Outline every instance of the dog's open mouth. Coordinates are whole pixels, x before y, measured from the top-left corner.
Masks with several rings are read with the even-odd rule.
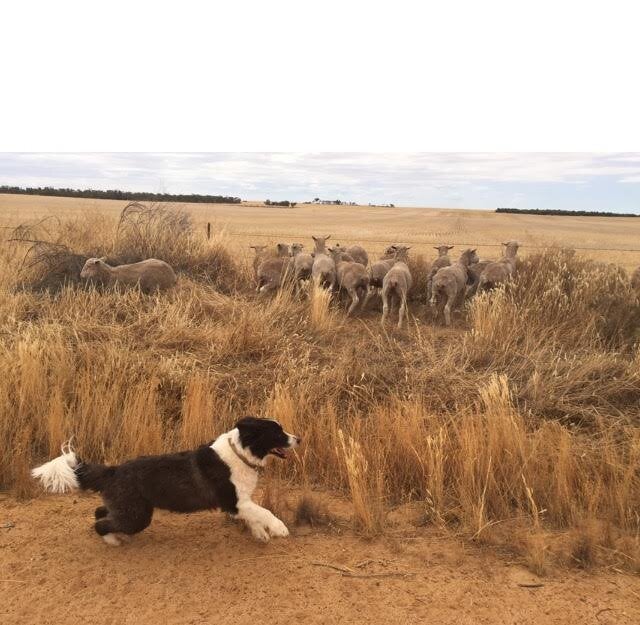
[[[285,459],[286,457],[287,449],[283,447],[277,447],[272,449],[271,449],[269,453],[275,455],[281,459]]]

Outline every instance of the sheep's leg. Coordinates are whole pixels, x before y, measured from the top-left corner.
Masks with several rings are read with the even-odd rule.
[[[427,282],[427,302],[430,302],[432,306],[434,304],[431,302],[432,290],[432,281],[430,278]]]
[[[347,312],[347,316],[350,316],[354,309],[355,309],[359,302],[359,298],[357,293],[357,289],[353,289],[348,291],[349,295],[350,296],[352,301],[350,306],[349,307]]]
[[[451,312],[452,304],[454,303],[455,297],[448,296],[447,301],[444,308],[445,324],[449,327],[451,324]]]
[[[368,288],[362,307],[363,312],[367,307],[368,303],[375,292],[377,290],[376,287],[369,287],[369,290]]]
[[[383,326],[384,325],[386,321],[386,319],[388,315],[389,306],[388,297],[388,292],[383,289],[381,294],[383,305],[383,310],[381,322]]]
[[[403,323],[403,317],[407,317],[406,302],[406,295],[403,293],[401,296],[400,302],[398,324],[398,329],[402,329]]]

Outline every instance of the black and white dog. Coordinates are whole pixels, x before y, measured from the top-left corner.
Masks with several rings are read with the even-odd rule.
[[[257,484],[259,470],[265,465],[269,454],[283,459],[288,448],[296,447],[300,442],[299,438],[285,432],[277,421],[246,416],[238,421],[232,430],[221,435],[212,443],[190,451],[154,456],[145,456],[114,466],[83,463],[69,446],[62,449],[62,455],[32,470],[32,476],[40,480],[47,491],[63,493],[77,488],[101,493],[104,504],[95,510],[95,530],[110,545],[120,545],[118,534],[130,535],[140,532],[150,524],[154,507],[177,512],[190,512],[217,508],[245,522],[256,539],[265,542],[272,537],[286,537],[289,533],[283,522],[266,509],[253,502],[251,498]]]

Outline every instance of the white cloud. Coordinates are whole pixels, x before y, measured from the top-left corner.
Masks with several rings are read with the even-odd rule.
[[[618,182],[640,183],[640,153],[591,154],[587,153],[192,153],[111,153],[43,154],[0,154],[0,184],[43,185],[179,192],[232,194],[251,199],[290,199],[303,200],[318,196],[368,202],[425,205],[477,206],[480,197],[484,205],[503,204],[511,199],[526,203],[533,187],[536,191],[535,201],[555,206],[553,191],[558,184],[570,189],[587,184],[606,183],[611,189],[611,201],[615,203]],[[640,210],[640,197],[629,197],[626,201]],[[562,203],[570,202],[573,198],[563,196]]]

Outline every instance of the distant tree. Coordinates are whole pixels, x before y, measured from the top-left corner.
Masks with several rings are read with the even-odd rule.
[[[313,202],[316,203],[320,202],[320,198],[319,197],[315,197],[317,198],[314,198]]]
[[[271,201],[268,199],[264,202],[267,206],[271,205]]]
[[[25,188],[9,186],[0,186],[0,193],[7,194],[41,195],[48,196],[69,197],[99,199],[113,199],[135,201],[170,201],[196,203],[241,203],[241,198],[236,197],[193,194],[180,194],[137,192],[131,192],[111,189],[107,190],[79,189],[44,187],[29,187]]]

